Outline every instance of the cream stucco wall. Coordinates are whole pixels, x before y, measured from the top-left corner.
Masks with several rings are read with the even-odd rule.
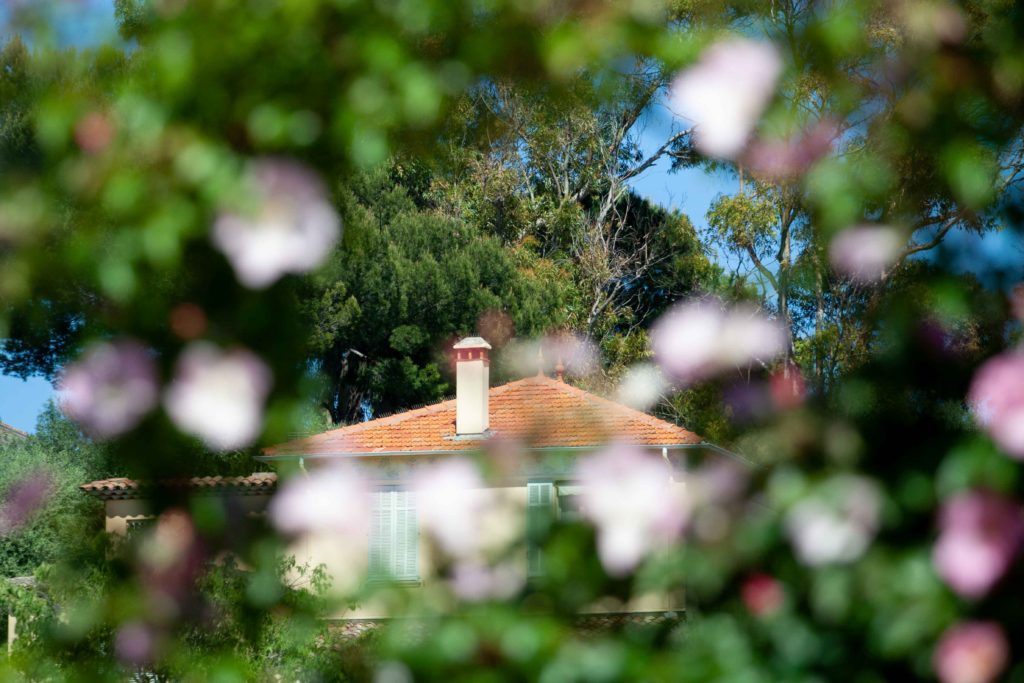
[[[290,549],[299,565],[313,567],[324,565],[339,592],[350,593],[365,585],[369,556],[369,535],[352,539],[333,533],[328,536],[303,538],[293,543]],[[374,591],[374,597],[355,606],[342,609],[331,617],[338,619],[376,619],[385,618],[399,611],[411,593],[421,597],[434,597],[444,592],[423,590],[438,578],[437,558],[426,534],[420,534],[418,559],[420,581],[397,586],[395,590]],[[483,537],[495,546],[508,546],[523,538],[527,516],[528,488],[524,485],[490,488],[476,491],[487,499],[482,508],[487,511],[481,519]],[[628,604],[606,601],[593,604],[585,612],[589,614],[671,611],[681,611],[685,603],[682,591],[670,593],[653,593],[634,597]],[[121,536],[127,535],[128,521],[149,518],[151,513],[146,500],[106,500],[106,531]],[[231,502],[251,514],[257,514],[265,510],[270,499],[268,495],[245,496],[234,495]],[[522,576],[526,576],[526,556],[522,556]],[[446,609],[448,605],[435,605],[438,610]],[[676,482],[673,486],[684,487],[684,483]],[[301,581],[297,574],[293,579]]]
[[[147,501],[139,499],[124,499],[122,500],[108,500],[105,504],[106,517],[105,522],[105,530],[109,533],[126,537],[128,521],[145,519],[152,516]]]
[[[121,536],[127,535],[129,521],[149,519],[153,516],[148,502],[144,499],[116,499],[105,501],[105,530],[109,533]],[[264,511],[270,499],[270,495],[239,495],[223,494],[222,499],[231,498],[231,504],[247,514],[258,514]]]

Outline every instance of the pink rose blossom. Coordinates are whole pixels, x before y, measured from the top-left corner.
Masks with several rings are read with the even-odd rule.
[[[933,552],[933,561],[940,576],[960,595],[970,598],[980,598],[1005,574],[1017,552],[1024,534],[1024,520],[1020,507],[1011,501],[993,494],[975,491],[961,494],[947,501],[943,506],[940,518],[941,532]]]
[[[899,231],[893,227],[881,225],[860,225],[845,229],[832,239],[829,250],[831,263],[836,272],[856,282],[866,284],[880,280],[897,259],[904,244],[905,240]]]
[[[598,368],[600,353],[594,344],[588,340],[577,335],[569,334],[560,334],[549,337],[542,342],[544,357],[551,362],[556,373],[561,372],[576,376],[584,376],[592,373]]]
[[[695,144],[702,153],[712,157],[734,158],[742,151],[753,129],[773,94],[782,69],[782,61],[775,47],[769,43],[737,38],[733,38],[716,43],[706,49],[697,63],[677,76],[671,88],[671,108],[678,115],[693,122],[695,126]]]
[[[831,151],[833,143],[839,133],[837,125],[832,121],[825,120],[819,122],[799,135],[785,140],[755,140],[751,145],[746,156],[747,165],[754,174],[771,179],[783,179],[799,175]]]
[[[156,405],[158,394],[155,364],[146,348],[134,340],[121,340],[114,342],[91,345],[78,360],[64,368],[59,381],[59,403],[63,412],[82,426],[85,431],[98,438],[111,438],[130,430]]]
[[[1024,283],[1019,283],[1013,287],[1008,297],[1011,312],[1019,321],[1024,321]]]
[[[474,602],[489,600],[509,600],[527,583],[524,568],[521,563],[508,561],[491,564],[474,561],[460,561],[455,566],[450,584],[455,595],[463,600]]]
[[[93,111],[79,120],[75,127],[74,136],[76,142],[82,150],[90,154],[94,154],[102,151],[111,143],[115,135],[115,128],[109,117],[101,112]]]
[[[527,341],[512,341],[502,351],[503,362],[511,366],[514,372],[522,376],[536,375],[539,371],[549,375],[558,373],[560,368],[563,373],[576,376],[583,376],[593,373],[599,366],[599,352],[593,343],[576,335],[560,334]]]
[[[741,597],[748,610],[754,615],[760,617],[770,616],[781,608],[784,600],[784,594],[780,582],[772,576],[765,574],[754,574],[746,579],[741,586]]]
[[[263,406],[271,384],[270,370],[256,355],[245,349],[224,351],[207,342],[193,342],[182,353],[177,363],[174,379],[166,391],[164,400],[167,411],[179,428],[202,439],[213,449],[228,450],[244,447],[252,443],[260,433],[263,420]]]
[[[115,636],[114,650],[117,657],[122,663],[131,666],[143,666],[152,662],[155,656],[154,652],[156,639],[153,628],[149,625],[140,621],[129,621],[121,625]]]
[[[774,405],[783,410],[795,408],[804,402],[807,392],[806,382],[799,367],[794,364],[775,370],[770,379],[770,391]]]
[[[47,503],[53,490],[53,481],[51,476],[43,470],[38,470],[14,482],[9,486],[0,505],[0,536],[12,532],[26,523],[43,506]]]
[[[1024,460],[1024,353],[1017,351],[1009,351],[990,358],[975,372],[968,394],[968,403],[981,427],[1009,456]]]
[[[783,353],[788,343],[788,333],[777,321],[770,320],[750,307],[740,305],[727,310],[716,298],[692,300],[676,306],[658,320],[651,332],[651,343],[657,362],[668,375],[684,384],[704,379],[731,369],[742,368],[756,362],[765,363]]]
[[[812,495],[799,502],[788,512],[785,523],[787,532],[797,557],[804,565],[820,566],[853,562],[862,556],[869,546],[877,531],[881,509],[881,497],[877,486],[867,478],[851,475],[842,475],[829,480]]]
[[[1009,659],[1008,644],[1002,628],[994,622],[976,622],[959,623],[944,633],[934,653],[933,665],[938,678],[942,683],[991,683],[1004,669]]]
[[[229,259],[241,284],[254,289],[265,288],[287,273],[305,273],[320,265],[340,236],[340,220],[321,181],[312,170],[294,161],[277,159],[253,161],[249,170],[249,180],[260,204],[253,213],[223,212],[213,225],[213,242]]]
[[[417,514],[422,528],[435,536],[446,552],[456,557],[464,557],[474,554],[480,545],[480,523],[486,502],[480,494],[484,483],[476,467],[465,459],[452,459],[430,466],[416,473],[413,486],[417,494]]]
[[[618,446],[583,459],[576,469],[581,491],[581,513],[596,526],[599,556],[606,570],[613,576],[624,576],[633,570],[641,561],[661,544],[671,543],[681,535],[689,516],[689,509],[680,492],[672,483],[670,466],[659,457],[633,447]]]

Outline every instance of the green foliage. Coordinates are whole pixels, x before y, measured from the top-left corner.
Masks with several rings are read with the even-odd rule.
[[[18,482],[37,475],[46,476],[50,488],[42,503],[30,516],[24,525],[10,533],[0,535],[0,577],[28,576],[33,574],[40,565],[80,562],[91,553],[91,539],[104,530],[102,504],[84,495],[78,488],[83,483],[112,475],[110,462],[103,449],[88,442],[67,419],[63,417],[51,402],[40,416],[36,434],[26,439],[12,439],[0,441],[0,499]]]
[[[481,316],[490,311],[509,316],[517,334],[535,334],[562,322],[565,291],[554,270],[529,253],[504,248],[498,239],[460,221],[417,207],[405,189],[382,171],[363,176],[345,200],[346,246],[337,252],[320,275],[312,280],[302,300],[312,328],[311,350],[319,369],[328,380],[324,403],[335,421],[357,421],[364,401],[378,414],[441,398],[449,389],[447,360],[448,346],[455,336],[476,333]]]
[[[687,545],[651,558],[633,577],[609,578],[596,558],[593,531],[583,525],[554,526],[546,538],[550,573],[508,600],[474,604],[416,600],[402,587],[382,587],[378,597],[428,616],[419,638],[386,628],[366,660],[341,652],[317,613],[320,594],[289,585],[280,542],[172,493],[154,501],[156,510],[190,510],[198,528],[191,549],[205,561],[231,551],[244,565],[162,577],[141,544],[91,545],[81,520],[100,525],[96,504],[73,487],[103,472],[147,478],[249,468],[248,453],[209,454],[157,409],[132,432],[100,449],[82,442],[52,413],[34,439],[1,446],[0,489],[42,467],[54,480],[54,493],[29,524],[0,538],[2,573],[39,573],[44,589],[39,595],[0,587],[0,598],[40,626],[13,659],[0,662],[0,676],[36,680],[335,678],[352,666],[351,678],[478,680],[911,680],[931,678],[936,641],[950,625],[969,620],[998,621],[1012,638],[1021,631],[1019,555],[1003,581],[975,600],[960,599],[940,579],[930,557],[941,504],[969,488],[1024,497],[1019,466],[973,428],[963,400],[978,362],[1010,344],[1016,323],[1001,295],[953,273],[942,244],[952,230],[985,232],[1001,221],[1019,230],[1024,23],[1014,3],[753,2],[593,3],[315,1],[270,2],[118,0],[117,15],[132,49],[52,50],[41,26],[30,50],[11,39],[0,56],[0,365],[12,372],[48,374],[90,338],[135,337],[151,349],[165,383],[190,335],[175,329],[172,313],[187,302],[203,312],[202,339],[259,353],[274,375],[262,441],[274,442],[323,418],[308,411],[317,372],[327,381],[320,395],[335,421],[357,419],[364,399],[380,413],[440,397],[449,387],[444,351],[452,337],[478,330],[480,315],[499,310],[525,335],[562,325],[600,342],[610,378],[646,355],[645,328],[674,298],[715,288],[730,298],[755,298],[795,332],[788,359],[800,363],[811,389],[796,406],[772,399],[771,366],[691,388],[661,409],[705,434],[730,439],[759,462],[743,492],[694,511]],[[629,193],[629,181],[659,159],[721,171],[732,166],[700,159],[680,129],[654,158],[643,156],[638,122],[657,105],[673,72],[726,32],[774,41],[785,63],[779,89],[755,136],[782,143],[822,122],[837,126],[834,153],[800,160],[794,174],[748,179],[751,191],[716,201],[703,244],[686,217],[652,207]],[[269,155],[298,159],[325,178],[345,216],[346,239],[321,272],[254,290],[243,287],[208,236],[218,214],[237,200],[246,162]],[[880,491],[877,525],[857,556],[817,566],[794,552],[792,512],[804,500],[830,506],[850,475],[869,480]],[[827,267],[828,242],[839,231],[860,221],[894,224],[910,239],[881,283],[855,286]],[[596,605],[620,608],[650,587],[687,589],[686,629],[623,629],[587,639],[575,625],[579,610]],[[128,670],[117,658],[116,633],[132,620],[151,626],[160,646],[150,670]],[[781,596],[770,612],[752,608],[745,586],[758,574],[775,579]],[[711,245],[728,253],[722,274],[707,258]],[[736,386],[759,399],[741,416]],[[1021,680],[1024,664],[1011,660],[1005,677]]]
[[[229,557],[223,562],[209,566],[199,579],[196,589],[206,602],[207,618],[190,626],[180,635],[168,660],[167,669],[159,673],[170,681],[193,677],[215,677],[231,671],[246,678],[276,677],[286,680],[351,681],[350,674],[358,669],[358,661],[345,662],[346,644],[322,617],[327,581],[322,568],[299,567],[293,558],[282,559],[269,568],[274,582],[284,587],[273,611],[253,610],[253,585],[259,573],[242,569]]]

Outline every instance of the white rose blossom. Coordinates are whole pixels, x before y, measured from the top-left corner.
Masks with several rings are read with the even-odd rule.
[[[651,345],[658,363],[668,376],[683,384],[699,381],[733,369],[746,367],[755,362],[765,363],[784,353],[788,342],[788,334],[780,323],[747,306],[726,307],[714,297],[687,301],[674,307],[658,320],[651,331]]]
[[[288,273],[303,273],[311,271],[323,261],[339,238],[341,222],[322,182],[313,171],[295,161],[279,159],[265,159],[252,162],[248,171],[249,184],[258,198],[259,205],[251,212],[223,211],[213,225],[213,243],[227,256],[240,282],[251,289],[263,289]]]
[[[893,227],[882,225],[858,225],[843,230],[832,239],[829,249],[831,263],[836,272],[858,283],[867,284],[880,280],[897,259],[905,240],[899,231]]]
[[[797,558],[807,566],[820,566],[853,562],[862,556],[873,540],[880,522],[881,498],[877,485],[866,478],[852,475],[841,475],[827,482],[813,495],[800,501],[789,510],[785,522],[786,529]]]
[[[680,73],[671,86],[670,105],[672,112],[695,123],[694,138],[697,149],[707,156],[731,159],[736,158],[745,147],[756,124],[773,94],[782,69],[782,61],[776,48],[770,43],[739,38],[732,38],[714,44],[705,50],[696,64]]]
[[[476,553],[480,544],[481,520],[487,502],[481,494],[484,483],[476,467],[463,458],[443,461],[418,471],[414,478],[413,487],[417,496],[417,514],[422,528],[432,534],[446,552],[455,557],[466,557]]]
[[[644,558],[661,546],[675,541],[684,530],[690,511],[679,487],[672,484],[670,466],[659,457],[630,446],[616,446],[581,460],[576,472],[581,492],[581,512],[597,529],[598,552],[602,563],[610,575],[623,576],[634,570]]]
[[[264,404],[271,385],[271,371],[256,355],[245,349],[222,350],[208,342],[193,342],[183,351],[177,363],[174,379],[165,392],[164,401],[167,412],[180,429],[202,439],[210,447],[219,450],[228,450],[249,446],[262,430]]]

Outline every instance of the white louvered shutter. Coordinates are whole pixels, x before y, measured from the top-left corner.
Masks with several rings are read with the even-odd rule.
[[[375,492],[370,544],[370,578],[377,579],[415,580],[419,578],[418,567],[418,529],[415,505],[415,493],[396,489],[385,489]]]
[[[418,529],[415,502],[415,493],[408,491],[395,491],[395,538],[393,559],[392,574],[398,580],[415,580],[419,578],[418,565]]]
[[[551,520],[554,495],[554,485],[550,482],[528,482],[527,556],[529,576],[540,576],[543,572],[543,555],[541,545],[541,539]]]
[[[369,575],[372,579],[383,579],[388,577],[390,573],[389,550],[391,543],[393,525],[392,492],[382,490],[374,493],[370,549]]]

